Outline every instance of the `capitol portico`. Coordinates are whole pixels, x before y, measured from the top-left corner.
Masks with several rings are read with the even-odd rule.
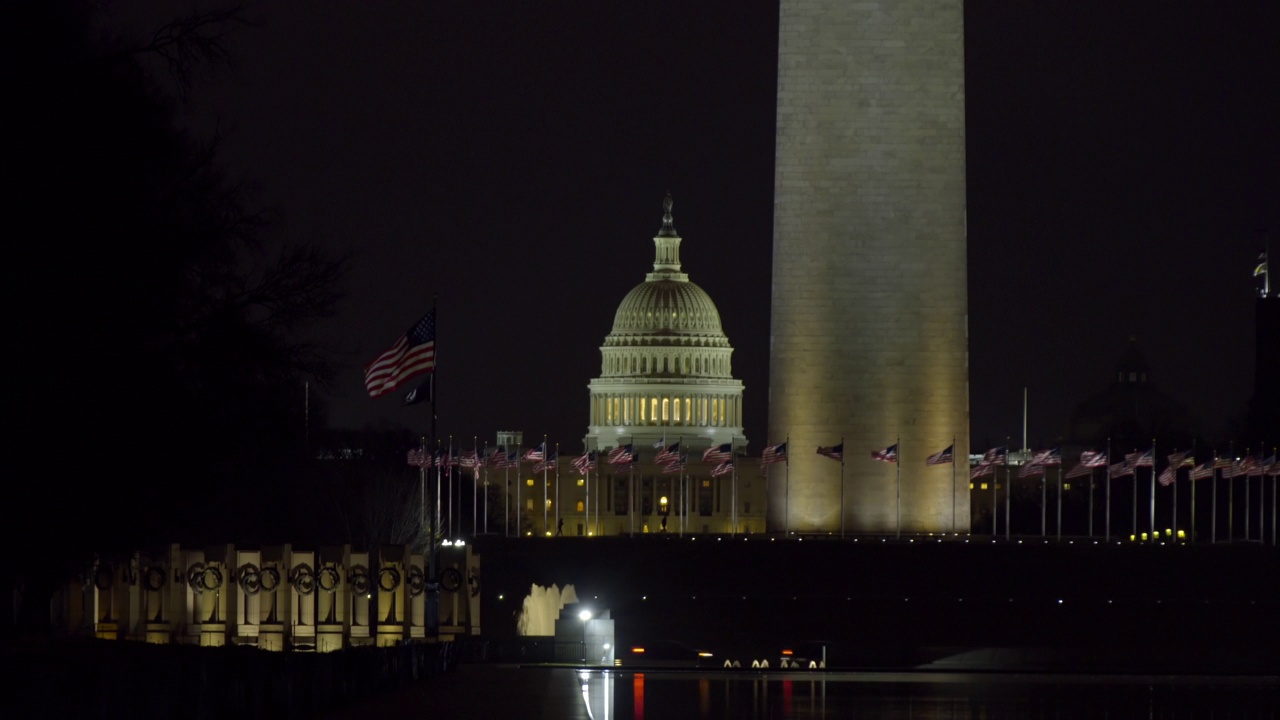
[[[602,348],[602,375],[590,382],[590,420],[584,445],[596,451],[633,443],[636,448],[680,441],[684,450],[700,450],[730,442],[739,451],[748,444],[742,429],[743,382],[732,377],[731,358],[733,350],[721,327],[720,315],[709,295],[682,272],[679,254],[681,239],[673,226],[672,203],[669,194],[664,202],[663,224],[656,238],[653,271],[623,298]]]

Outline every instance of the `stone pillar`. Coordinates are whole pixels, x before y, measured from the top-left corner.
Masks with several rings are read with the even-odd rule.
[[[925,465],[924,458],[956,441],[956,457],[962,461],[968,450],[967,296],[963,33],[962,0],[909,0],[849,3],[836,0],[783,0],[780,10],[769,412],[769,441],[791,436],[790,528],[799,531],[837,531],[841,525],[840,468],[815,453],[817,446],[845,442],[845,527],[852,531],[895,531],[895,467],[872,460],[869,453],[899,441],[903,530],[940,532],[952,528],[953,490],[952,467]],[[769,526],[781,531],[785,504],[779,487],[770,490]],[[960,527],[967,527],[968,498],[956,482],[955,499]]]
[[[342,649],[344,645],[350,619],[346,609],[350,602],[350,592],[347,586],[346,573],[350,551],[350,545],[321,547],[317,561],[316,576],[316,651],[329,652]]]
[[[397,644],[407,636],[405,578],[408,571],[409,559],[407,547],[400,545],[387,545],[380,548],[378,554],[378,569],[373,582],[377,600],[376,609],[376,645],[381,646],[392,646]]]
[[[373,643],[373,626],[372,599],[374,577],[370,570],[370,552],[350,552],[347,576],[347,584],[349,640],[352,645],[368,645]]]

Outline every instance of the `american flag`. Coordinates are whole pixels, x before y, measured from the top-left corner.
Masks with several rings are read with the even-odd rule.
[[[1108,463],[1108,457],[1106,453],[1097,451],[1083,451],[1080,457],[1080,463],[1090,468],[1106,467]]]
[[[1263,463],[1260,456],[1250,455],[1242,459],[1241,464],[1241,474],[1246,475],[1250,477],[1254,477],[1263,475],[1262,467]]]
[[[1212,478],[1214,474],[1215,469],[1212,461],[1207,461],[1193,468],[1190,476],[1192,480],[1196,480],[1208,478]]]
[[[430,467],[432,463],[430,456],[425,449],[413,449],[408,451],[407,456],[407,463],[411,466],[415,466],[423,468]]]
[[[1057,466],[1061,465],[1062,459],[1060,449],[1056,447],[1051,449],[1035,451],[1031,458],[1030,463],[1034,465],[1045,466]]]
[[[1273,476],[1280,475],[1280,465],[1277,464],[1277,459],[1275,453],[1264,461],[1263,466],[1263,470],[1266,475]]]
[[[1166,487],[1173,484],[1176,480],[1178,465],[1170,465],[1163,470],[1158,477],[1158,480],[1161,485]]]
[[[882,449],[870,452],[872,459],[889,463],[896,463],[898,458],[898,446],[895,442],[895,444]]]
[[[574,468],[584,475],[588,473],[590,469],[595,466],[598,454],[594,451],[588,451],[577,457],[573,462]]]
[[[954,444],[930,456],[926,460],[926,465],[937,465],[954,463]]]
[[[1130,461],[1136,457],[1136,453],[1126,455],[1126,459],[1122,461],[1109,466],[1108,471],[1111,477],[1121,477],[1135,474],[1135,467]]]
[[[455,467],[460,465],[459,449],[457,448],[450,447],[448,453],[448,467]]]
[[[720,445],[710,447],[703,453],[703,461],[707,463],[721,463],[732,460],[733,455],[732,443],[725,443]]]
[[[519,453],[518,449],[511,449],[504,454],[495,464],[496,468],[518,468],[520,463]]]
[[[557,452],[553,450],[546,454],[545,458],[535,463],[532,470],[535,473],[543,472],[549,469],[556,469],[556,464]]]
[[[1018,478],[1043,477],[1045,474],[1045,466],[1029,462],[1023,464],[1020,469],[1018,474]]]
[[[1166,457],[1170,465],[1176,468],[1195,465],[1194,458],[1190,451],[1179,451]]]
[[[375,398],[394,390],[405,381],[423,373],[433,371],[435,364],[435,309],[433,308],[391,346],[364,369],[366,388],[370,396]]]
[[[785,462],[787,459],[787,443],[783,443],[766,447],[762,455],[761,464],[764,466],[780,462]]]
[[[720,476],[732,472],[734,465],[732,459],[727,459],[719,464],[711,470],[711,477]]]
[[[669,463],[676,462],[680,459],[681,455],[680,451],[681,443],[677,442],[668,446],[659,446],[663,448],[655,457],[655,463],[662,465]]]
[[[1213,467],[1216,469],[1230,469],[1234,463],[1231,457],[1219,457],[1215,456],[1213,463]]]
[[[817,454],[825,456],[843,462],[843,443],[833,446],[821,446],[817,448]]]
[[[663,464],[662,474],[672,474],[681,473],[686,469],[687,461],[687,455],[680,455],[676,460]]]
[[[971,468],[971,479],[976,479],[994,472],[995,464],[981,464],[981,463]]]
[[[611,450],[607,457],[607,462],[614,465],[622,465],[632,463],[635,459],[634,449],[631,444],[617,446]]]
[[[1133,467],[1154,467],[1155,463],[1154,456],[1154,447],[1136,457],[1136,458],[1133,462]],[[1126,461],[1132,456],[1126,454]]]
[[[1064,477],[1068,479],[1088,475],[1092,472],[1093,468],[1094,467],[1082,462],[1075,466],[1072,470],[1067,473]]]
[[[464,451],[461,456],[458,464],[463,468],[471,469],[476,468],[479,460],[478,454],[474,449]]]
[[[536,447],[528,450],[524,453],[521,459],[527,462],[534,462],[541,461],[545,458],[546,452],[546,443],[545,441]]]
[[[488,464],[495,468],[501,468],[506,467],[505,463],[507,454],[504,446],[498,446],[491,452],[487,460]]]
[[[1007,446],[1001,446],[995,448],[989,449],[983,456],[979,464],[984,465],[1005,465],[1007,462]]]

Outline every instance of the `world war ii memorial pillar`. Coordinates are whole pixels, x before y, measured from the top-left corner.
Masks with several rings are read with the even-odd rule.
[[[944,531],[968,529],[968,394],[963,12],[962,0],[907,0],[855,2],[840,0],[782,0],[780,10],[769,406],[769,443],[789,437],[790,484],[770,483],[769,526],[772,531],[838,531],[842,523],[849,532],[895,532],[900,488],[902,532]],[[892,464],[872,460],[871,452],[899,442],[900,486]],[[844,438],[844,500],[839,463],[816,454],[816,447],[836,445]],[[957,466],[925,465],[926,457],[949,446],[955,437]]]

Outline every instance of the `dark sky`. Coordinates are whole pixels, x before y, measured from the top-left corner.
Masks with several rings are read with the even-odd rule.
[[[749,2],[268,2],[253,11],[261,25],[233,38],[234,68],[199,88],[187,111],[195,127],[231,129],[223,160],[282,215],[282,231],[357,256],[344,313],[318,332],[349,350],[348,366],[326,398],[332,425],[352,427],[384,422],[428,431],[426,408],[402,408],[394,395],[371,401],[362,390],[361,366],[388,346],[439,297],[439,432],[465,438],[513,428],[576,452],[587,427],[587,382],[599,373],[600,346],[620,299],[650,270],[664,192],[673,193],[685,271],[715,299],[735,353],[734,372],[746,385],[746,431],[757,453],[766,439],[777,4]],[[1130,333],[1139,338],[1158,386],[1187,406],[1208,432],[1221,432],[1244,413],[1253,378],[1253,266],[1267,226],[1280,246],[1280,4],[1272,2],[971,2],[965,4],[966,35],[972,435],[975,449],[1021,433],[1022,388],[1030,388],[1030,442],[1046,445],[1063,433],[1073,404],[1105,385]]]

